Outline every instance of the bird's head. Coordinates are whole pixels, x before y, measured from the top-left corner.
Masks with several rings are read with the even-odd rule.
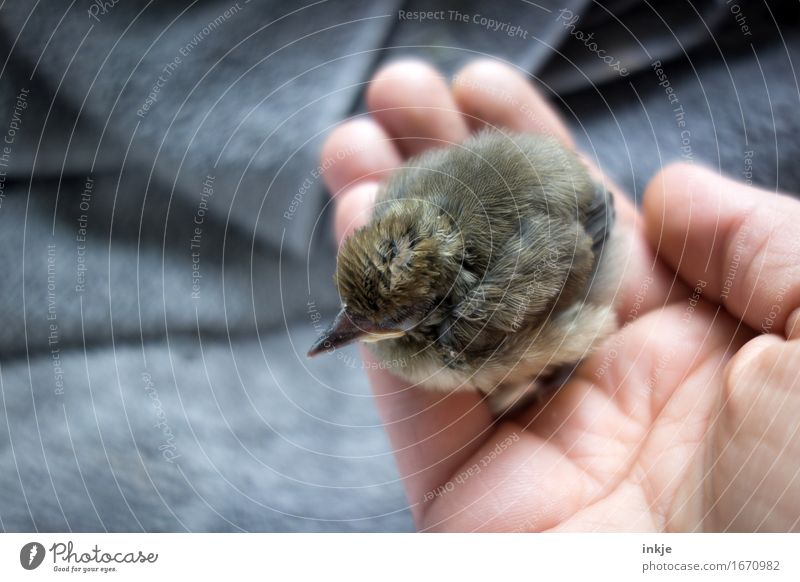
[[[447,294],[459,271],[463,257],[463,243],[448,217],[436,213],[400,212],[387,215],[358,230],[343,243],[339,251],[335,280],[342,302],[342,308],[334,321],[309,351],[309,357],[356,341],[375,341],[402,336],[425,320]]]

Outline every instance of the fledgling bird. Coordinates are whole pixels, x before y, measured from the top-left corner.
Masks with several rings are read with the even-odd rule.
[[[612,249],[614,212],[611,195],[592,178],[576,154],[564,148],[553,138],[485,130],[459,145],[427,151],[396,170],[379,190],[370,222],[344,241],[339,252],[335,279],[342,302],[341,312],[309,351],[309,357],[358,340],[367,341],[376,356],[388,362],[402,362],[390,371],[422,386],[449,390],[474,388],[488,395],[493,411],[500,414],[589,355],[617,326],[613,303],[618,280]]]

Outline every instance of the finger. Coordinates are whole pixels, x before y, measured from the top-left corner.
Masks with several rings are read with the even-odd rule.
[[[334,220],[336,241],[339,245],[357,229],[367,224],[370,218],[374,201],[379,185],[373,181],[358,184],[342,191],[336,199],[335,215]]]
[[[333,130],[324,143],[321,152],[321,166],[325,183],[332,195],[337,196],[341,190],[348,188],[359,182],[378,182],[402,163],[402,159],[392,139],[379,124],[368,118],[358,118],[346,121]]]
[[[787,318],[786,327],[786,337],[789,339],[800,339],[800,310],[795,310],[792,315]]]
[[[453,88],[454,98],[472,127],[488,126],[505,128],[517,132],[552,135],[568,147],[575,148],[567,128],[550,106],[518,71],[497,61],[481,60],[466,66],[455,77]],[[583,156],[592,175],[610,190],[614,196],[622,245],[617,261],[623,274],[618,293],[618,310],[623,320],[633,319],[641,313],[687,296],[689,288],[674,278],[657,259],[642,233],[641,217],[627,197],[591,163]]]
[[[722,304],[732,313],[756,330],[791,334],[800,300],[800,203],[785,196],[758,189],[724,178],[709,170],[687,165],[674,165],[661,172],[645,190],[645,214],[651,241],[659,253],[691,285],[701,280],[707,282],[706,298]]]
[[[386,130],[390,135],[398,139],[398,148],[408,157],[427,149],[462,142],[469,134],[469,130],[441,74],[424,63],[413,61],[402,61],[390,65],[378,72],[370,83],[366,98],[368,107],[372,115]]]
[[[471,391],[442,392],[413,386],[384,370],[368,365],[376,362],[368,349],[362,348],[362,356],[366,363],[378,410],[387,431],[405,487],[413,517],[418,525],[423,523],[440,489],[466,460],[476,452],[493,431],[490,412],[478,393]]]
[[[339,243],[356,229],[368,222],[373,200],[378,188],[378,182],[403,162],[392,140],[379,124],[367,118],[348,120],[335,129],[326,140],[321,150],[321,166],[324,180],[336,203],[335,222],[336,237]]]
[[[476,130],[487,126],[507,128],[518,132],[551,135],[569,147],[574,148],[575,144],[567,128],[555,112],[531,86],[525,77],[512,68],[499,62],[490,60],[480,60],[466,66],[454,76],[452,87],[454,99],[465,115],[466,120],[472,130]]]
[[[800,341],[783,341],[781,336],[770,334],[760,336],[753,340],[731,360],[726,371],[721,413],[716,423],[715,440],[711,445],[717,456],[713,459],[715,470],[719,476],[714,509],[708,513],[712,528],[722,531],[797,531],[800,520],[796,492],[800,486],[800,473],[796,461],[800,451],[800,425],[796,422],[800,411],[800,378],[797,367],[788,363],[797,362],[800,357]]]

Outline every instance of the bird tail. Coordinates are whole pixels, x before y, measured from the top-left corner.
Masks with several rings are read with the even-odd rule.
[[[612,194],[604,188],[602,184],[596,182],[592,202],[585,211],[584,228],[592,240],[592,249],[594,256],[594,262],[587,290],[586,301],[600,305],[614,304],[616,301],[621,273],[621,262],[620,239],[614,228],[616,214]]]
[[[602,255],[604,246],[610,235],[616,218],[616,214],[612,194],[600,183],[595,181],[593,198],[590,204],[585,210],[584,227],[587,233],[592,239],[592,248],[597,262]]]

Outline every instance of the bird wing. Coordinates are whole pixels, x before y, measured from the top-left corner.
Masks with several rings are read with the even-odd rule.
[[[557,304],[580,292],[591,269],[592,253],[592,241],[578,223],[545,218],[525,220],[519,230],[503,247],[490,265],[483,279],[468,292],[463,300],[454,308],[454,316],[469,328],[480,327],[482,335],[492,331],[512,333],[548,316]]]

